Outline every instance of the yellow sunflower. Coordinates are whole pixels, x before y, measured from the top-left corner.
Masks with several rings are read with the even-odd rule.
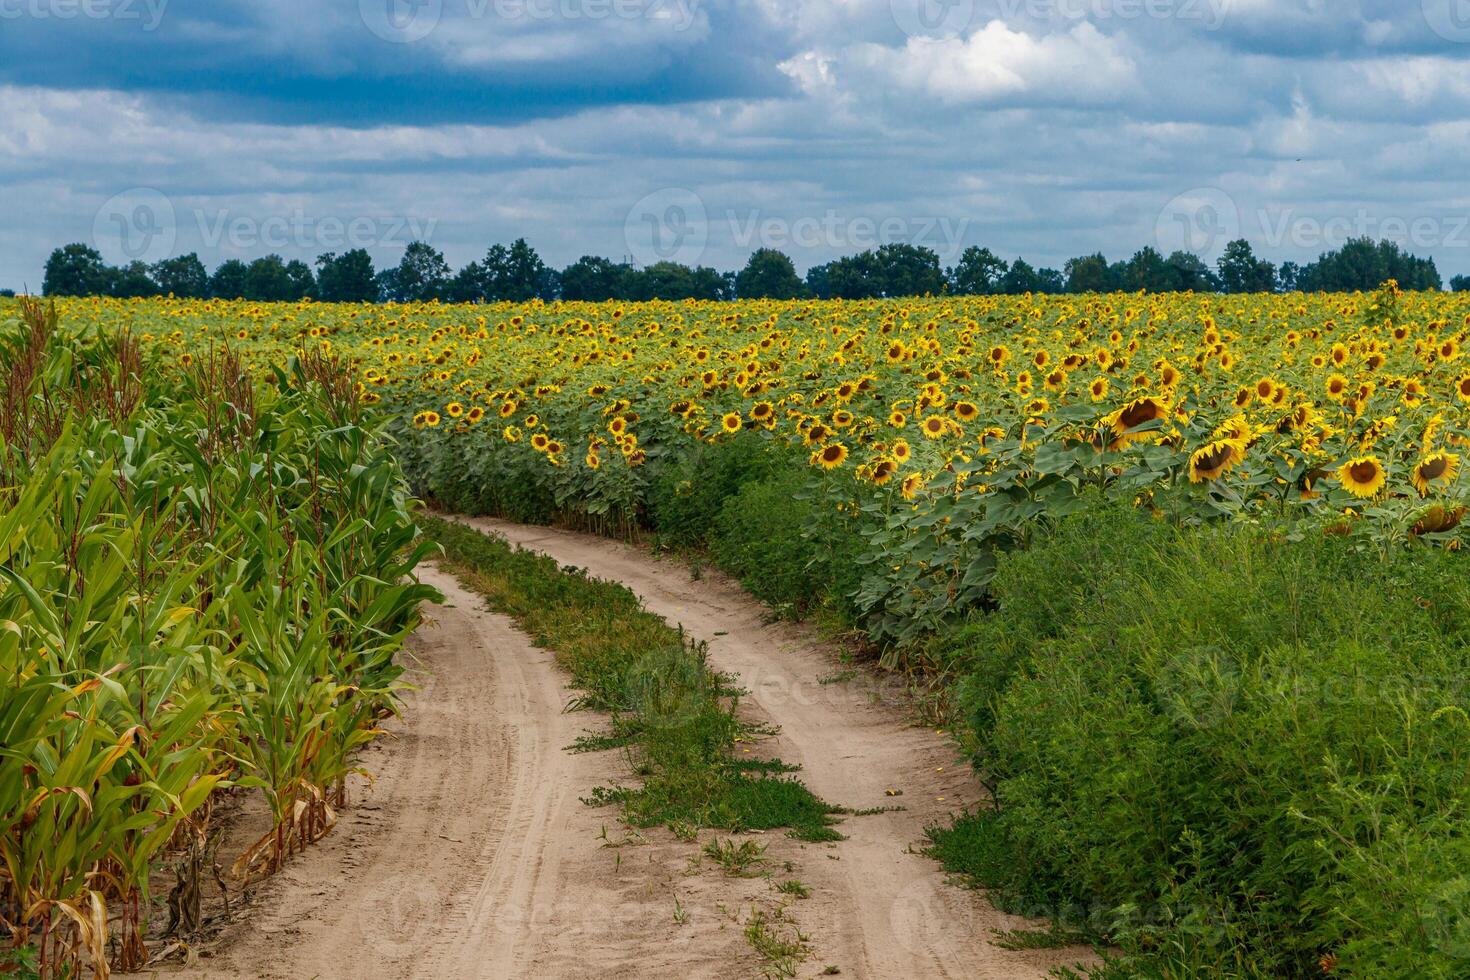
[[[1207,444],[1191,455],[1189,462],[1189,478],[1192,483],[1210,482],[1219,478],[1231,469],[1242,457],[1240,444],[1229,440],[1217,440]]]
[[[1169,406],[1164,400],[1151,396],[1144,396],[1130,402],[1122,408],[1108,416],[1105,422],[1112,430],[1115,438],[1111,448],[1122,448],[1136,442],[1147,441],[1157,438],[1157,431],[1137,432],[1141,427],[1168,418]]]
[[[1337,476],[1344,489],[1356,497],[1367,499],[1376,496],[1386,483],[1386,472],[1383,465],[1376,456],[1370,455],[1351,459],[1340,466],[1337,471]]]
[[[831,470],[841,465],[848,458],[848,451],[845,445],[833,442],[812,453],[810,460],[812,465],[819,466],[825,470]]]
[[[1453,481],[1458,473],[1460,458],[1456,454],[1440,451],[1425,456],[1414,468],[1412,475],[1412,481],[1421,496],[1427,496],[1434,485],[1447,485]]]

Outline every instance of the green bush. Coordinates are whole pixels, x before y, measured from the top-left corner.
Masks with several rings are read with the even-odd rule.
[[[714,523],[711,554],[716,564],[739,579],[750,593],[788,615],[804,615],[823,604],[852,622],[855,617],[850,598],[857,588],[857,555],[863,541],[840,515],[833,512],[826,496],[811,491],[812,469],[793,463],[756,482],[747,483],[724,503]]]
[[[1120,944],[1130,957],[1120,969],[1165,976],[1321,976],[1324,962],[1336,977],[1455,977],[1470,974],[1470,880],[1465,871],[1470,732],[1462,683],[1470,673],[1470,585],[1462,557],[1442,550],[1363,554],[1352,543],[1312,533],[1293,541],[1238,527],[1176,530],[1128,508],[1108,507],[1066,522],[1032,550],[1004,557],[993,585],[996,611],[955,634],[951,656],[966,666],[960,699],[972,724],[977,764],[993,788],[997,806],[936,834],[936,850],[952,867],[972,873],[1015,909],[1077,921]]]

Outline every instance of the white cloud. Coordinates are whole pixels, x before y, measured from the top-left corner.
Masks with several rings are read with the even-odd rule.
[[[1105,35],[1090,23],[1082,22],[1067,30],[1037,37],[994,19],[966,38],[933,39],[911,38],[900,49],[867,42],[833,53],[816,50],[785,63],[784,69],[808,89],[837,85],[877,93],[892,87],[919,97],[933,98],[946,105],[1041,104],[1096,105],[1115,102],[1137,82],[1137,67],[1119,37]]]

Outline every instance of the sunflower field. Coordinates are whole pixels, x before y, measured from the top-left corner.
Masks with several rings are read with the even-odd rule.
[[[809,470],[796,492],[823,501],[815,519],[864,540],[839,600],[880,640],[912,641],[983,597],[998,554],[1025,543],[1037,519],[1065,516],[1092,487],[1185,522],[1238,521],[1294,528],[1309,523],[1365,540],[1459,544],[1465,510],[1460,458],[1470,432],[1470,302],[1448,294],[1405,294],[1391,283],[1375,294],[1010,296],[889,301],[411,306],[266,305],[212,301],[69,300],[66,316],[132,334],[179,369],[226,345],[257,371],[281,364],[294,349],[318,350],[351,362],[362,401],[388,413],[415,491],[453,508],[545,520],[554,512],[605,530],[628,532],[680,510],[679,496],[696,497],[733,444],[756,444]]]
[[[1460,871],[1467,834],[1463,679],[1470,671],[1462,549],[1470,506],[1461,460],[1470,439],[1470,297],[1400,291],[1393,282],[1364,294],[1006,296],[863,301],[360,305],[92,299],[62,300],[62,319],[106,336],[133,336],[158,377],[187,379],[224,357],[290,395],[293,372],[331,358],[346,366],[353,409],[383,420],[386,439],[358,445],[363,460],[391,455],[413,493],[448,510],[570,525],[659,544],[714,561],[783,614],[816,616],[853,632],[919,689],[924,712],[959,733],[998,806],[936,836],[936,854],[1021,910],[1067,922],[1130,956],[1113,976],[1470,976],[1470,889]]]
[[[176,371],[153,371],[137,339],[27,301],[0,314],[0,672],[0,936],[0,972],[47,977],[137,970],[149,957],[154,877],[174,872],[168,910],[180,937],[199,926],[199,876],[211,869],[212,809],[226,795],[260,794],[273,828],[234,862],[237,879],[267,874],[333,826],[358,749],[378,734],[378,720],[394,709],[401,670],[394,657],[433,590],[412,581],[411,571],[426,549],[409,511],[406,485],[385,447],[382,425],[365,417],[353,382],[334,361],[314,353],[286,360],[280,371],[252,376],[235,357],[219,349]]]

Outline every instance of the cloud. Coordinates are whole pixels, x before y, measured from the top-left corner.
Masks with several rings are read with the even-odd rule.
[[[1137,81],[1136,66],[1124,50],[1122,40],[1104,35],[1090,23],[1083,22],[1066,31],[1037,37],[1014,29],[995,19],[965,38],[909,38],[901,49],[866,42],[824,60],[834,65],[841,84],[857,88],[896,86],[918,98],[933,98],[946,105],[1103,105],[1115,102]]]
[[[1118,258],[1153,240],[1171,199],[1225,201],[1273,260],[1314,258],[1316,242],[1267,232],[1301,216],[1323,222],[1366,211],[1373,229],[1424,218],[1443,230],[1416,250],[1436,256],[1446,274],[1470,268],[1470,246],[1446,231],[1470,204],[1456,176],[1470,141],[1469,45],[1437,32],[1412,0],[1253,0],[955,0],[960,16],[936,37],[914,36],[901,0],[672,0],[499,0],[442,0],[442,15],[422,38],[388,41],[368,28],[359,0],[170,0],[155,26],[116,18],[0,17],[0,189],[23,204],[0,230],[0,286],[37,285],[47,251],[66,241],[91,241],[116,196],[151,188],[170,201],[179,251],[198,250],[207,263],[272,251],[307,260],[328,249],[332,229],[358,221],[378,262],[394,262],[415,229],[459,265],[523,234],[558,266],[584,254],[629,255],[628,223],[638,201],[691,194],[708,226],[700,262],[734,269],[756,245],[784,246],[802,268],[864,246],[869,227],[935,247],[947,259],[970,243],[1046,266],[1096,249]],[[284,238],[233,234],[232,228],[287,229]],[[109,261],[127,257],[103,240]]]

